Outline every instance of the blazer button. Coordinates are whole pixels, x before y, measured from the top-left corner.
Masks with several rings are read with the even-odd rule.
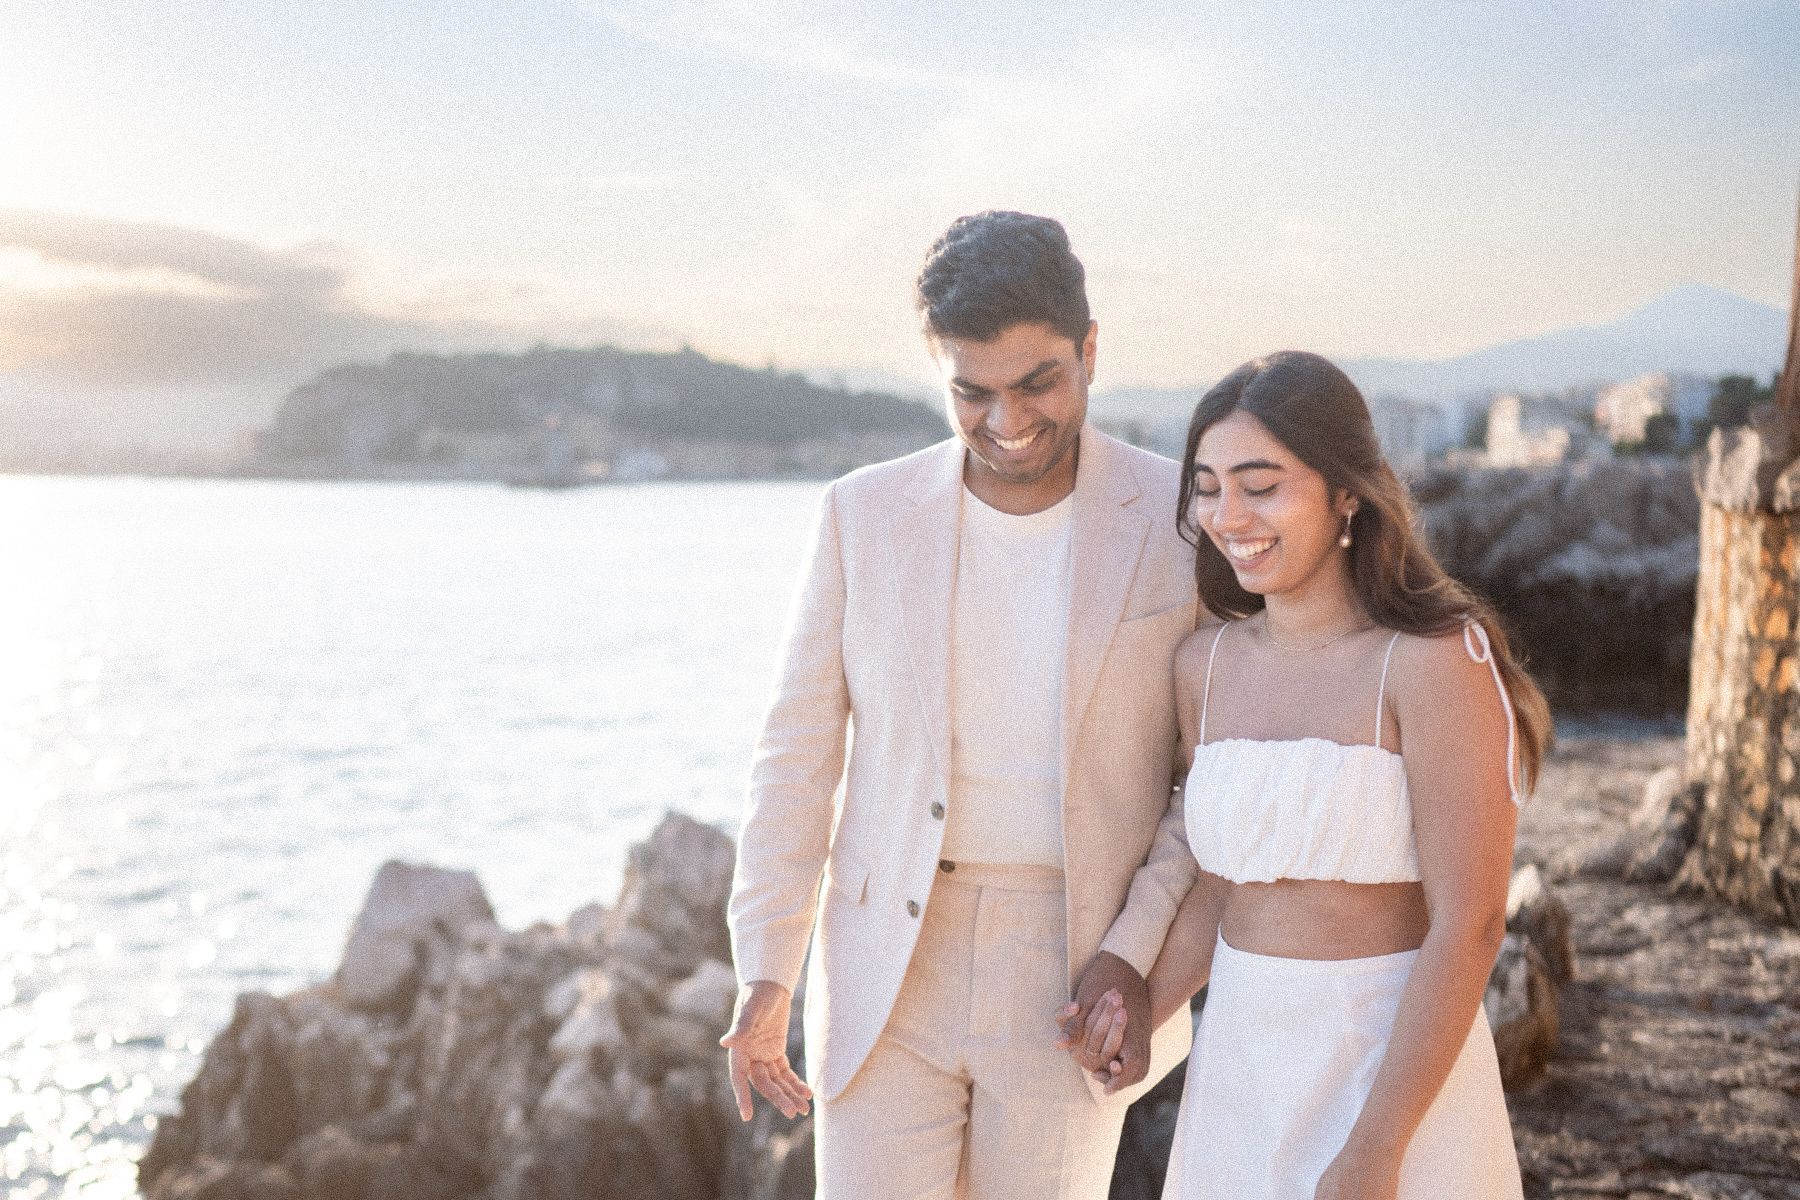
[[[918,917],[920,912],[920,906],[915,900],[907,900],[906,907],[909,916]]]
[[[945,816],[945,806],[940,802],[933,802],[930,808],[931,815],[936,819],[942,820]]]

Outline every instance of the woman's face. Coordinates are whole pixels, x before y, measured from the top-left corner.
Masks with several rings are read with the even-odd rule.
[[[1196,451],[1191,519],[1230,562],[1243,589],[1264,596],[1288,591],[1306,582],[1333,556],[1348,553],[1337,543],[1356,501],[1344,495],[1335,499],[1325,478],[1286,449],[1257,418],[1241,409],[1214,423],[1202,436]]]

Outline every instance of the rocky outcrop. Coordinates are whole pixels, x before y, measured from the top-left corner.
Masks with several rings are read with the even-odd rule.
[[[1521,813],[1518,853],[1522,861],[1546,864],[1570,916],[1573,976],[1559,991],[1558,1052],[1535,1079],[1507,1096],[1529,1200],[1557,1197],[1690,1197],[1721,1200],[1749,1197],[1800,1200],[1800,931],[1775,925],[1709,897],[1681,894],[1641,876],[1633,864],[1653,861],[1669,825],[1693,821],[1692,789],[1680,786],[1681,741],[1673,738],[1630,742],[1565,740],[1547,766],[1537,794]]]
[[[1569,938],[1570,914],[1552,891],[1535,864],[1527,864],[1514,872],[1507,901],[1507,930],[1484,996],[1484,1005],[1495,1041],[1503,1084],[1509,1091],[1530,1082],[1541,1073],[1555,1052],[1559,1032],[1558,989],[1573,977],[1573,961]]]
[[[703,1200],[799,1200],[813,1191],[811,1119],[788,1121],[761,1104],[752,1123],[740,1123],[717,1042],[728,1026],[736,994],[724,914],[734,854],[729,838],[712,828],[673,814],[631,852],[617,904],[584,906],[563,923],[510,932],[497,925],[478,881],[469,873],[389,862],[377,875],[330,981],[286,996],[246,993],[140,1163],[140,1184],[148,1200],[551,1200],[616,1196]],[[1516,878],[1509,919],[1517,966],[1497,969],[1487,1000],[1499,1041],[1521,1046],[1516,1074],[1539,1070],[1555,1041],[1553,982],[1567,971],[1567,917],[1531,867]],[[1131,1109],[1123,1137],[1113,1191],[1116,1200],[1150,1200],[1159,1193],[1182,1091],[1179,1070]],[[796,1020],[789,1053],[802,1058]]]
[[[510,932],[496,926],[478,882],[469,874],[391,863],[379,873],[332,980],[288,996],[246,993],[140,1163],[140,1186],[150,1200],[293,1197],[297,1200],[548,1200],[615,1195],[703,1200],[785,1200],[811,1194],[810,1131],[765,1110],[750,1126],[739,1123],[719,1047],[736,992],[723,916],[734,852],[724,833],[672,815],[632,852],[616,906],[583,908],[565,924]]]
[[[1411,483],[1431,545],[1448,571],[1496,605],[1539,683],[1558,709],[1677,713],[1685,707],[1699,568],[1700,505],[1684,463],[1673,460],[1622,459],[1582,461],[1530,469],[1474,470],[1438,467],[1421,472]]]

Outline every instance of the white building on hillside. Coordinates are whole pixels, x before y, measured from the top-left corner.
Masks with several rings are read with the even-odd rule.
[[[1652,417],[1667,413],[1677,418],[1683,438],[1692,434],[1695,426],[1705,418],[1714,387],[1711,381],[1692,375],[1657,372],[1602,388],[1596,394],[1594,406],[1595,428],[1613,445],[1640,443],[1645,440],[1647,423]]]
[[[1526,467],[1556,463],[1569,457],[1572,448],[1588,437],[1580,417],[1554,401],[1499,393],[1489,405],[1485,452],[1480,459],[1484,465],[1496,467]]]

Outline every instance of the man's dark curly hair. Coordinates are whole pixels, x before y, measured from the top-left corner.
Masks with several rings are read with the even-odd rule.
[[[927,337],[989,341],[1017,323],[1043,323],[1071,339],[1079,353],[1091,322],[1082,264],[1073,254],[1064,227],[1055,219],[1016,212],[991,210],[957,219],[929,249],[916,283],[915,301]]]

